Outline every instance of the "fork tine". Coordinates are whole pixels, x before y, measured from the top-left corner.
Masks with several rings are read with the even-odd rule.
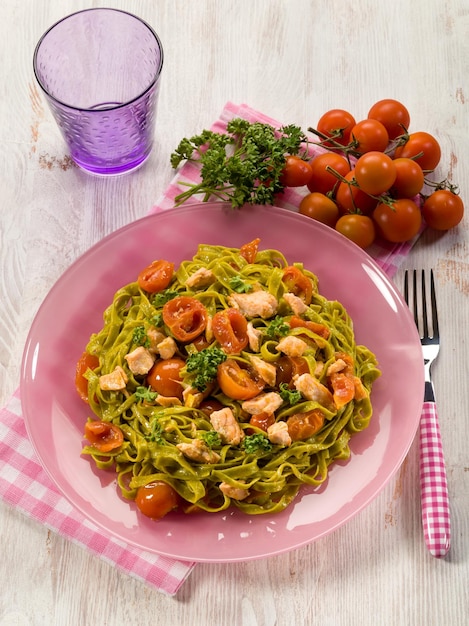
[[[412,281],[413,304],[413,310],[414,320],[417,327],[418,329],[419,325],[418,321],[419,321],[417,298],[417,272],[414,268],[413,272]]]
[[[426,271],[422,270],[421,275],[422,287],[421,285],[422,293],[422,311],[423,333],[423,337],[425,338],[429,337],[428,321],[427,308],[426,291],[425,278],[425,272]]]
[[[439,330],[437,310],[436,298],[433,269],[430,273],[430,294],[432,311],[432,315],[433,337],[435,338],[439,338]]]

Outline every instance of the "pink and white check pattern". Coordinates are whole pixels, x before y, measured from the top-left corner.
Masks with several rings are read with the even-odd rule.
[[[436,404],[429,402],[424,402],[420,425],[420,481],[422,512],[422,520],[426,545],[433,556],[438,557],[444,557],[448,552],[450,548],[451,531],[446,472],[441,440],[440,430],[436,410]]]
[[[143,551],[109,536],[72,507],[58,491],[43,469],[36,457],[27,435],[21,412],[20,398],[18,390],[0,412],[0,497],[7,503],[61,535],[82,546],[123,571],[162,592],[172,595],[176,593],[193,568],[193,563],[182,562]],[[368,250],[370,254],[387,274],[392,277],[411,248],[414,242],[396,245],[375,245]],[[259,121],[279,128],[282,124],[244,105],[238,105],[228,102],[217,121],[211,126],[213,131],[224,132],[227,122],[234,117],[242,117],[252,122]],[[174,208],[174,197],[183,189],[177,183],[181,181],[196,182],[199,178],[199,170],[191,164],[185,164],[177,173],[159,202],[152,208],[151,212]],[[296,210],[304,192],[296,189],[287,189],[277,201],[279,207]],[[194,197],[191,202],[199,201]]]

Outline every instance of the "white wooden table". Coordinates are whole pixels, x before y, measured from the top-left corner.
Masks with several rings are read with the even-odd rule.
[[[308,127],[330,108],[345,108],[364,118],[373,102],[389,96],[403,101],[411,111],[413,128],[435,133],[443,147],[442,178],[449,172],[469,205],[469,0],[382,0],[180,0],[92,2],[73,0],[3,0],[0,6],[0,54],[2,73],[0,92],[1,187],[0,222],[0,405],[4,404],[19,383],[21,353],[34,314],[54,282],[75,259],[105,235],[147,213],[173,176],[168,157],[181,138],[210,127],[227,101],[244,102],[274,118]],[[317,543],[271,559],[234,564],[198,564],[176,597],[167,597],[144,586],[5,505],[0,505],[0,625],[193,625],[375,625],[459,626],[467,623],[469,609],[468,564],[469,500],[467,330],[469,287],[469,229],[467,216],[458,228],[444,235],[424,234],[404,265],[435,269],[439,296],[443,345],[434,373],[447,466],[453,523],[453,547],[446,560],[433,559],[426,550],[421,530],[416,442],[398,473],[379,496],[349,523]],[[147,164],[133,175],[106,179],[87,176],[71,164],[67,151],[34,80],[31,61],[35,43],[44,30],[62,16],[81,8],[110,5],[136,13],[152,24],[161,37],[166,54],[158,117],[157,144]]]

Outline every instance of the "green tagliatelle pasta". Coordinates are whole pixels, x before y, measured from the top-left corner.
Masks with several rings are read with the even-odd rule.
[[[298,263],[290,265],[278,250],[259,250],[257,240],[240,249],[200,244],[193,259],[182,262],[162,289],[152,293],[136,281],[121,288],[104,314],[103,330],[91,336],[85,352],[100,359],[98,367],[86,371],[89,405],[97,420],[119,427],[124,441],[117,448],[104,452],[92,441],[82,451],[92,457],[99,468],[115,467],[120,490],[127,499],[134,500],[139,488],[157,480],[169,484],[179,495],[185,512],[196,507],[212,513],[234,505],[249,515],[282,511],[293,499],[302,485],[318,486],[326,480],[331,462],[350,457],[349,437],[367,427],[372,415],[371,386],[380,373],[372,351],[355,343],[352,323],[342,304],[321,297],[316,276]],[[176,319],[183,311],[175,305],[187,297],[203,305],[205,320],[202,331],[195,339],[180,341],[165,317],[166,308],[174,304]],[[185,362],[176,381],[184,392],[182,396],[162,394],[150,384],[152,366],[170,358]],[[250,399],[235,399],[223,388],[220,372],[228,362],[259,388]],[[240,350],[227,349],[217,331],[215,316],[221,311],[234,311],[244,319],[239,329],[235,323],[227,328],[245,343]],[[254,310],[260,294],[269,294],[271,309],[260,313]],[[237,430],[235,439],[214,421],[213,412],[228,418],[228,429]],[[131,361],[137,352],[149,360],[147,367],[140,371]],[[188,326],[200,322],[198,313],[187,321]],[[112,378],[122,376],[120,385]]]

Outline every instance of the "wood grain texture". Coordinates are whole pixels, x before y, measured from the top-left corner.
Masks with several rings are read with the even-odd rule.
[[[74,166],[34,80],[31,58],[37,39],[50,24],[74,10],[108,3],[67,0],[4,0],[0,5],[0,56],[3,70],[0,85],[0,268],[0,401],[3,405],[18,384],[22,351],[34,314],[56,279],[76,258],[105,235],[147,213],[173,177],[168,157],[180,139],[208,127],[228,100],[245,103],[285,123],[313,125],[328,108],[345,108],[364,118],[373,102],[385,97],[401,99],[412,113],[412,128],[433,132],[441,143],[444,157],[437,174],[459,183],[463,198],[469,198],[469,5],[468,0],[425,0],[382,2],[367,0],[204,0],[115,1],[112,6],[134,12],[151,23],[160,35],[166,53],[155,149],[146,165],[134,174],[107,180],[85,175]],[[459,626],[468,622],[469,462],[468,458],[467,313],[469,293],[469,230],[467,216],[459,227],[446,234],[425,233],[406,262],[405,267],[435,267],[441,315],[443,346],[434,373],[448,474],[453,520],[453,548],[445,560],[435,560],[426,552],[421,529],[418,484],[418,452],[415,442],[402,466],[380,495],[349,523],[317,543],[271,559],[235,564],[199,564],[176,597],[167,597],[148,588],[6,506],[0,505],[1,566],[0,571],[0,626],[122,625],[131,624],[263,626],[300,625],[342,626],[359,625]]]

